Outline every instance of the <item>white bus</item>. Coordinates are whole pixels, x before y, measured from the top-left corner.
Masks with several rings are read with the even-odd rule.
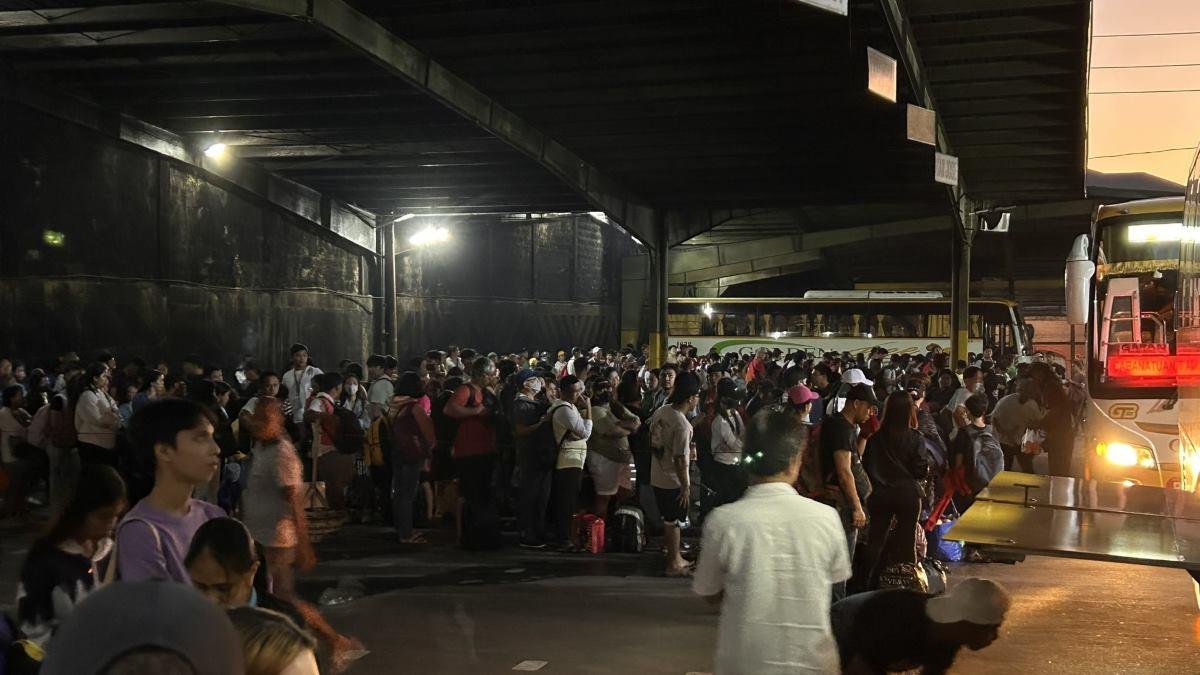
[[[695,347],[701,355],[714,348],[719,352],[754,353],[759,347],[788,351],[802,350],[818,356],[828,351],[858,353],[868,352],[874,347],[884,347],[891,353],[924,354],[931,343],[950,351],[950,299],[935,291],[906,292],[851,290],[846,291],[808,291],[803,298],[672,298],[668,300],[668,345]],[[993,348],[993,356],[1027,354],[1029,346],[1017,306],[1013,301],[998,299],[973,299],[969,305],[970,318],[969,351],[980,354],[985,347]]]
[[[1066,274],[1067,310],[1070,323],[1087,325],[1088,346],[1087,361],[1089,396],[1084,428],[1085,478],[1190,490],[1196,490],[1197,455],[1180,447],[1180,379],[1200,374],[1200,358],[1188,355],[1189,325],[1197,315],[1188,309],[1183,290],[1194,289],[1196,273],[1181,265],[1181,253],[1194,247],[1182,244],[1195,230],[1184,227],[1185,200],[1182,196],[1150,199],[1098,207],[1090,233],[1077,237],[1068,258]]]

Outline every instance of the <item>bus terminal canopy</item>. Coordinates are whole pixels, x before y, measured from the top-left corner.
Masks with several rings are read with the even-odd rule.
[[[327,207],[310,207],[312,189],[369,220],[414,215],[601,211],[653,248],[663,228],[671,245],[759,210],[802,209],[814,228],[849,227],[898,218],[954,215],[953,201],[934,179],[935,151],[955,153],[968,196],[1000,205],[1080,197],[1082,189],[1082,109],[1088,0],[807,0],[803,2],[692,0],[523,3],[501,8],[482,0],[438,4],[420,0],[255,0],[160,2],[24,0],[0,3],[0,54],[6,98],[113,133],[179,160],[195,162],[239,186],[277,199],[281,206],[328,225]],[[937,146],[908,139],[910,104],[932,110]],[[331,229],[372,248],[372,239],[348,225]],[[868,72],[885,73],[883,95],[868,91]],[[202,154],[217,145],[228,155],[220,160]]]

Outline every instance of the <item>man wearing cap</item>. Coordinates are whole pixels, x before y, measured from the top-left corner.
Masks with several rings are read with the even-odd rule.
[[[293,439],[298,441],[303,436],[305,428],[303,419],[313,378],[324,371],[309,364],[309,355],[307,347],[299,342],[291,346],[290,351],[292,362],[292,368],[286,371],[282,377],[282,385],[287,388],[288,398],[292,412],[289,428]]]
[[[194,673],[198,675],[241,675],[245,670],[239,635],[223,610],[189,587],[178,584],[145,581],[112,584],[98,591],[75,609],[50,642],[46,658],[39,672],[45,675],[98,675],[102,673]]]
[[[836,396],[837,400],[835,407],[839,409],[844,405],[844,399],[849,388],[855,385],[862,384],[869,388],[873,388],[874,382],[866,377],[863,371],[858,368],[851,368],[844,372],[841,383]],[[877,403],[877,412],[879,412],[878,407]]]
[[[557,456],[557,445],[548,413],[549,403],[538,396],[543,388],[543,381],[534,370],[525,369],[517,374],[514,381],[518,391],[511,407],[510,417],[521,481],[518,514],[521,546],[527,548],[545,548],[547,535],[545,524]]]
[[[849,555],[853,559],[859,529],[866,527],[867,521],[864,503],[870,492],[870,482],[863,467],[858,449],[859,441],[856,427],[866,423],[875,413],[878,403],[870,386],[859,383],[848,387],[843,408],[838,412],[825,416],[820,431],[820,453],[821,471],[825,484],[840,491],[837,507],[846,532]],[[845,596],[845,585],[843,581],[834,587],[834,598],[839,599]]]
[[[850,675],[883,673],[919,669],[922,674],[941,674],[949,671],[962,647],[977,651],[994,643],[1010,605],[1009,595],[1001,585],[989,580],[968,577],[943,596],[932,596],[911,590],[884,590],[858,594],[833,604],[832,625],[842,662],[843,672]]]

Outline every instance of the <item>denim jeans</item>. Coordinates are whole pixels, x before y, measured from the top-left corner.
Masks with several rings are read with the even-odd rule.
[[[547,537],[546,526],[551,489],[555,469],[551,466],[546,466],[543,459],[534,458],[523,458],[520,464],[520,489],[518,519],[522,542],[528,543],[543,543]]]
[[[394,462],[393,469],[391,491],[391,501],[394,525],[399,539],[407,539],[412,536],[414,503],[419,485],[420,474],[423,462]]]

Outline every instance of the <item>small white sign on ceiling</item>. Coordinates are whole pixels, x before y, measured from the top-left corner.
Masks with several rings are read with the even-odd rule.
[[[849,0],[796,0],[797,2],[822,9],[844,16],[848,16],[848,4]]]

